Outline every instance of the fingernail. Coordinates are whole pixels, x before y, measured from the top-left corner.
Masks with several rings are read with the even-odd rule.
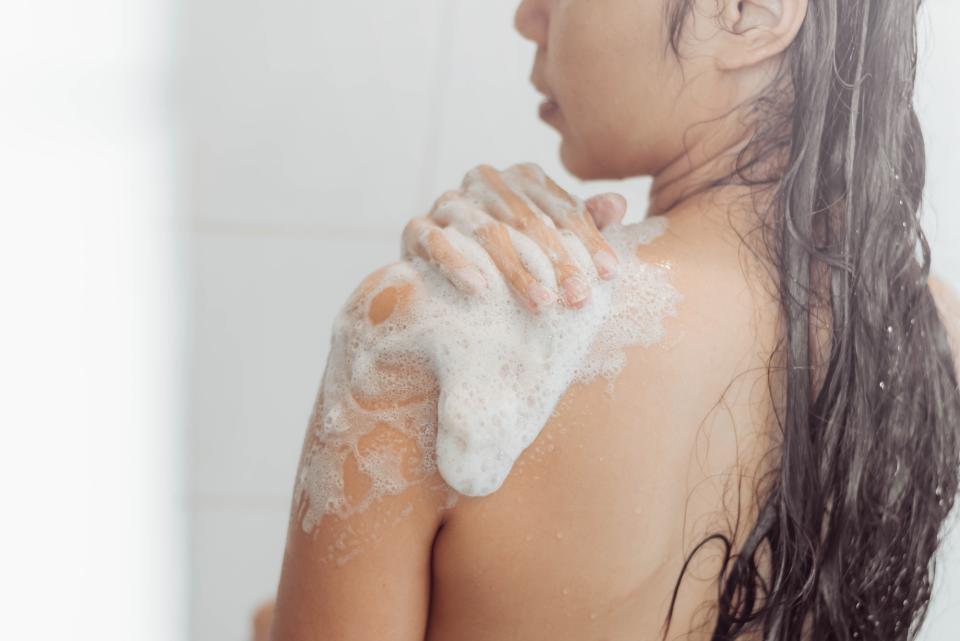
[[[604,194],[590,200],[590,209],[594,212],[603,215],[612,215],[613,213],[614,204],[608,194]]]
[[[586,281],[578,275],[574,275],[567,278],[563,283],[563,287],[566,299],[569,304],[576,304],[586,300],[589,295],[589,287]]]
[[[602,199],[611,214],[619,215],[626,206],[626,202],[623,196],[615,193],[605,193]]]
[[[619,263],[615,256],[605,249],[600,249],[593,256],[594,262],[598,269],[599,274],[605,278],[611,278],[619,273]]]
[[[590,209],[595,212],[604,213],[609,207],[609,199],[605,194],[591,199],[588,201]]]
[[[487,285],[486,279],[478,269],[472,266],[457,268],[455,271],[456,276],[472,288],[473,293],[486,289]]]
[[[538,307],[545,307],[553,304],[556,300],[556,295],[551,292],[540,284],[539,282],[533,281],[529,286],[527,292],[529,297],[536,303]]]

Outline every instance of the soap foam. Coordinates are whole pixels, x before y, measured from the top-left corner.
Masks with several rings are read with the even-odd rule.
[[[483,497],[499,489],[522,452],[536,439],[568,386],[603,376],[611,383],[627,362],[624,347],[653,345],[664,336],[663,318],[676,314],[675,304],[683,298],[669,283],[667,267],[640,262],[635,253],[637,245],[649,243],[665,231],[667,219],[656,216],[631,225],[610,225],[602,233],[620,258],[620,274],[612,280],[600,280],[583,244],[570,231],[558,230],[567,251],[591,283],[591,299],[582,309],[569,309],[557,304],[534,315],[518,302],[484,250],[451,227],[444,230],[451,242],[484,273],[490,287],[471,297],[455,289],[433,266],[417,257],[385,267],[356,291],[335,320],[330,353],[311,421],[312,436],[302,462],[295,493],[304,531],[310,532],[325,514],[347,516],[362,510],[381,497],[398,494],[438,472],[450,488],[463,495]],[[542,283],[555,283],[552,265],[538,246],[521,233],[511,234],[523,263]],[[363,497],[349,496],[342,471],[349,455],[355,458],[357,469],[371,481]],[[395,299],[393,312],[384,319],[370,319],[371,303],[379,296]],[[390,432],[409,445],[405,448],[375,446]]]

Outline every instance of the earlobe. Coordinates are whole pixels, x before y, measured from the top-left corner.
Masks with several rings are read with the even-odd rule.
[[[795,38],[806,16],[808,0],[724,0],[720,17],[725,31],[723,45],[716,58],[717,69],[730,71],[755,65],[780,54],[788,48]]]

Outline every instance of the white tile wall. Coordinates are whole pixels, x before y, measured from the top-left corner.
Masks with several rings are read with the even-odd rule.
[[[288,514],[287,503],[237,499],[233,501],[201,502],[194,516],[190,549],[193,563],[191,639],[235,641],[249,639],[249,615],[277,584],[282,561]]]
[[[927,157],[927,187],[925,207],[925,230],[932,236],[933,250],[933,268],[960,287],[960,210],[957,206],[956,176],[960,168],[960,122],[956,119],[957,107],[960,102],[960,85],[956,80],[960,75],[960,43],[955,36],[960,26],[960,5],[949,0],[928,0],[919,28],[921,35],[916,103],[919,117],[924,128]]]
[[[406,220],[416,204],[425,145],[437,89],[438,44],[444,0],[416,0],[412,2],[327,2],[250,0],[243,2],[209,0],[183,3],[181,22],[181,92],[190,158],[191,206],[195,215],[207,221],[310,224],[337,219],[363,229],[381,224],[386,216]]]
[[[191,220],[192,285],[190,474],[192,527],[191,631],[194,641],[234,641],[245,638],[248,617],[255,603],[273,592],[278,575],[294,469],[307,417],[324,364],[332,318],[350,290],[371,270],[398,257],[401,226],[479,161],[501,166],[532,159],[583,195],[610,188],[610,184],[577,185],[558,164],[556,135],[536,119],[537,96],[527,82],[534,49],[511,31],[515,0],[426,0],[346,2],[307,0],[196,0],[181,3],[178,92],[184,132],[182,143],[182,196]],[[931,203],[939,211],[934,247],[936,268],[960,288],[960,218],[953,216],[952,172],[960,168],[958,131],[952,115],[959,97],[954,83],[960,51],[952,35],[960,26],[957,9],[945,0],[928,1],[934,39],[925,76],[924,119],[931,142]],[[951,638],[947,631],[960,627],[960,570],[948,569],[945,596],[936,607],[925,641]],[[648,180],[637,180],[615,186],[632,200],[632,219],[642,214]],[[957,566],[957,551],[946,561]]]

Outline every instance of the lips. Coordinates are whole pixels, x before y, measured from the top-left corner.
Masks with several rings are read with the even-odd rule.
[[[539,106],[539,114],[542,119],[548,120],[555,116],[559,113],[559,105],[545,84],[534,74],[531,77],[531,82],[535,89],[544,96]]]
[[[542,119],[546,120],[550,119],[559,112],[559,105],[553,98],[545,97],[541,102],[539,106],[539,115]]]

